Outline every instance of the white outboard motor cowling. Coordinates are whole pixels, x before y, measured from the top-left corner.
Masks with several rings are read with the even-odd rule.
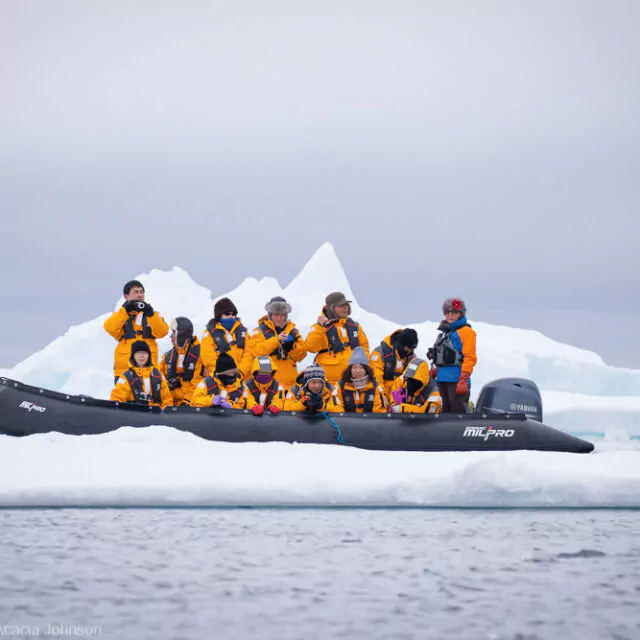
[[[539,422],[543,421],[542,400],[540,392],[534,381],[521,378],[503,378],[488,383],[481,389],[476,406],[475,413],[524,413],[527,417]]]

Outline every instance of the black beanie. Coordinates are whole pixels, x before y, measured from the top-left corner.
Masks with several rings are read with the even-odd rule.
[[[227,297],[223,297],[215,303],[214,308],[214,319],[216,323],[220,321],[222,314],[230,313],[236,316],[238,315],[238,311],[234,303]]]
[[[237,368],[236,363],[232,356],[227,353],[221,353],[218,357],[216,362],[215,369],[215,373],[217,374],[221,372],[232,370]]]
[[[407,328],[400,331],[397,337],[396,342],[396,347],[406,347],[414,349],[418,346],[418,336],[416,330],[409,328]]]
[[[132,344],[131,348],[131,352],[130,361],[132,365],[137,366],[134,359],[134,354],[137,352],[142,351],[146,352],[149,356],[149,360],[147,366],[151,364],[151,351],[149,346],[146,341],[141,340],[137,340]]]

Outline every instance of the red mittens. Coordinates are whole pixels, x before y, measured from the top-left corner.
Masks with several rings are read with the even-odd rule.
[[[459,380],[456,386],[456,395],[463,396],[469,393],[469,382],[470,374],[467,372],[461,372]]]
[[[264,411],[264,406],[257,404],[253,406],[251,410],[254,415],[259,416],[263,415]],[[275,414],[280,413],[281,409],[274,405],[269,405],[268,410],[271,414]]]

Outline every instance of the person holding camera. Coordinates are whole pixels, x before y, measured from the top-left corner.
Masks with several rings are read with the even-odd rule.
[[[114,354],[114,374],[116,383],[121,374],[128,369],[132,344],[138,340],[144,341],[150,347],[150,364],[154,365],[157,361],[158,349],[156,340],[162,338],[168,334],[169,328],[164,320],[145,299],[145,290],[141,282],[134,280],[125,283],[123,290],[125,301],[122,306],[105,321],[104,328],[117,342]]]
[[[143,404],[164,408],[168,406],[173,406],[173,399],[166,380],[157,368],[152,365],[150,348],[147,342],[142,340],[135,340],[131,346],[130,365],[117,379],[115,386],[111,393],[110,400],[120,402]]]
[[[269,356],[277,361],[278,366],[274,377],[287,389],[295,385],[298,374],[297,363],[303,360],[307,354],[304,344],[304,340],[293,322],[289,320],[291,305],[282,296],[275,296],[266,303],[265,308],[267,315],[261,317],[258,321],[258,326],[251,335],[251,351],[252,357],[261,356]]]
[[[305,347],[308,352],[317,354],[314,362],[323,367],[327,381],[333,385],[338,383],[347,367],[350,358],[355,349],[359,347],[363,350],[368,364],[369,350],[369,343],[366,335],[360,324],[351,318],[351,303],[342,292],[332,292],[326,296],[324,306],[316,324],[313,325],[305,341]]]

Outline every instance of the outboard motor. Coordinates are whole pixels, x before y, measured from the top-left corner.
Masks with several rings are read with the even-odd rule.
[[[523,413],[529,418],[541,422],[543,418],[541,394],[536,384],[531,380],[519,378],[503,378],[488,383],[482,388],[475,409],[475,413]]]

